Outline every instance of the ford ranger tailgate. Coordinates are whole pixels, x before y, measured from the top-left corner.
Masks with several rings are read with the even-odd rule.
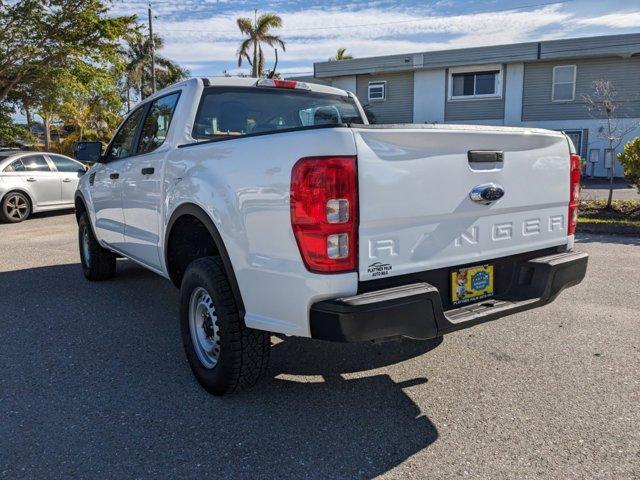
[[[569,197],[570,150],[566,137],[560,133],[543,130],[500,127],[437,125],[409,125],[405,126],[365,126],[353,128],[358,156],[359,220],[359,276],[364,280],[452,266],[480,264],[491,259],[568,243],[567,224]]]

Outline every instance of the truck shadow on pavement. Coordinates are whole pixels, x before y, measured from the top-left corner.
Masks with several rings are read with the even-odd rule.
[[[120,261],[116,280],[93,284],[83,280],[78,263],[0,273],[0,407],[3,417],[0,426],[0,472],[11,478],[75,476],[82,478],[208,477],[223,478],[369,478],[383,474],[433,443],[438,437],[437,429],[403,389],[425,383],[424,372],[414,372],[419,377],[398,383],[385,373],[367,372],[415,358],[435,348],[440,342],[401,342],[385,344],[336,344],[306,339],[274,339],[270,378],[250,392],[223,398],[210,397],[197,385],[187,366],[179,336],[177,290],[167,281],[126,261]]]

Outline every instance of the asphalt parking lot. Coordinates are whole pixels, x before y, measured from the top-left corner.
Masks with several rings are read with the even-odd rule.
[[[581,189],[581,200],[594,200],[601,199],[606,200],[608,197],[610,184],[605,180],[601,179],[585,179]],[[640,200],[640,194],[635,186],[625,180],[619,179],[615,180],[613,190],[613,200]]]
[[[441,343],[408,341],[375,345],[341,345],[302,339],[274,339],[269,380],[251,392],[220,399],[208,395],[195,383],[183,355],[177,320],[177,291],[165,280],[123,259],[114,280],[102,283],[85,282],[78,263],[75,219],[70,213],[37,217],[17,225],[0,225],[0,478],[372,478],[592,478],[639,479],[640,473],[640,239],[597,236],[580,236],[578,248],[592,255],[587,279],[549,306],[446,336]]]

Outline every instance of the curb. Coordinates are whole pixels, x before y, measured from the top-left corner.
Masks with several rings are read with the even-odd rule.
[[[579,233],[602,234],[629,236],[636,236],[640,237],[640,226],[612,223],[614,224],[582,222],[579,222],[577,226],[576,232]]]

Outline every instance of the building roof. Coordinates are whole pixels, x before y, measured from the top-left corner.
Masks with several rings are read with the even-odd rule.
[[[359,74],[439,68],[462,65],[475,65],[497,63],[506,63],[611,56],[629,56],[640,53],[640,33],[566,39],[480,47],[380,56],[337,61],[320,62],[314,64],[314,75],[318,78],[323,78]]]

